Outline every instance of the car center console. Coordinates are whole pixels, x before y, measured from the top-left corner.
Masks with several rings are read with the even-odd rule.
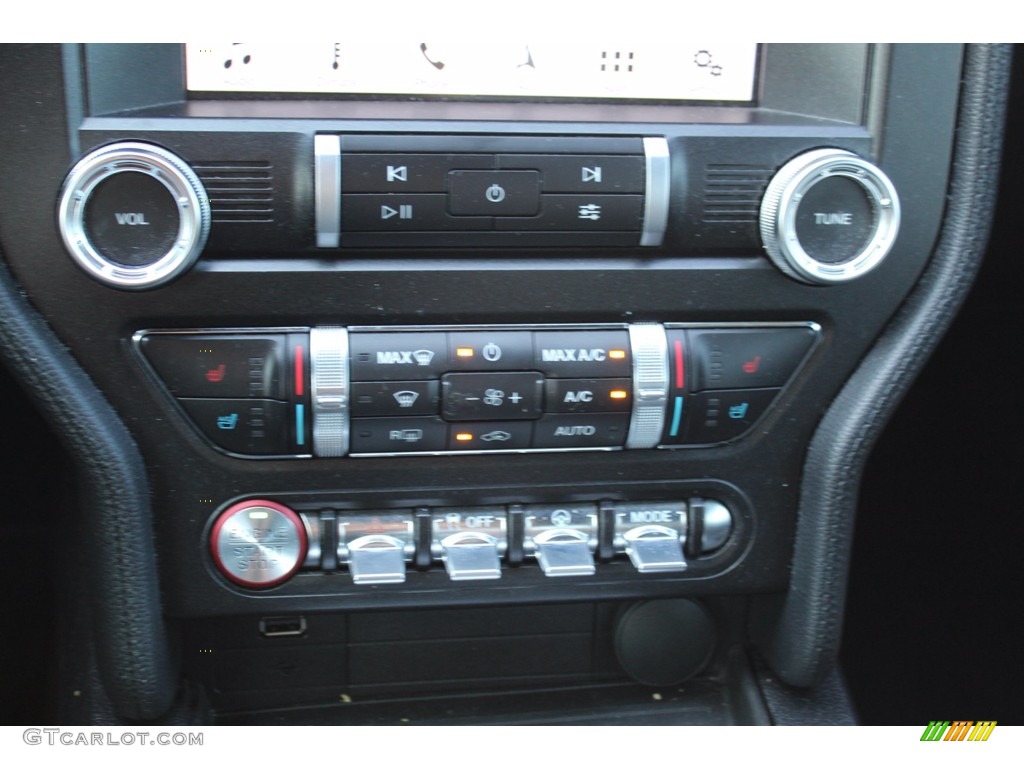
[[[964,55],[961,46],[681,46],[674,50],[595,50],[587,63],[526,46],[508,50],[507,69],[474,73],[473,50],[424,45],[362,70],[342,43],[320,57],[258,46],[70,46],[48,49],[33,76],[56,94],[39,109],[53,118],[5,164],[3,240],[10,272],[129,432],[146,467],[154,534],[150,561],[189,676],[207,685],[216,709],[321,703],[341,689],[376,695],[414,691],[436,679],[415,664],[399,673],[368,649],[404,646],[418,660],[443,641],[472,658],[481,635],[499,655],[485,671],[449,664],[440,676],[454,691],[515,678],[502,659],[512,635],[578,637],[596,661],[526,665],[520,681],[564,685],[629,678],[670,683],[723,663],[730,649],[778,633],[816,633],[815,625],[782,627],[775,609],[793,585],[798,530],[815,522],[801,500],[815,432],[925,271],[942,224]],[[192,653],[192,645],[215,645],[232,664],[266,665],[304,641],[311,652],[294,681],[261,686]],[[703,648],[678,673],[647,675],[640,660],[668,644]],[[667,617],[681,606],[694,613],[631,641],[641,607]],[[806,686],[818,661],[811,652],[784,677]]]

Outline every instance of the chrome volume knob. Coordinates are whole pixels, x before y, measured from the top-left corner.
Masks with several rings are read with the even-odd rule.
[[[182,159],[161,147],[141,142],[119,142],[95,149],[79,161],[67,176],[60,197],[58,212],[58,224],[65,245],[72,259],[93,278],[108,285],[123,289],[146,289],[166,283],[189,269],[205,246],[210,227],[211,212],[207,194],[200,180]]]
[[[760,210],[760,229],[764,247],[771,260],[786,274],[800,281],[817,284],[840,283],[860,277],[878,266],[890,252],[899,230],[900,210],[897,192],[891,181],[879,168],[848,151],[833,149],[819,149],[799,156],[785,164],[772,179],[765,193]]]

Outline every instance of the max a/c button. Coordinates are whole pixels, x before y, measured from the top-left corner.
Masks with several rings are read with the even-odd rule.
[[[629,417],[627,414],[583,414],[581,415],[548,415],[535,422],[533,448],[606,447],[623,446],[627,434]]]

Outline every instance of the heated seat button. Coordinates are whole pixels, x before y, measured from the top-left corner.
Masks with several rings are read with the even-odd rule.
[[[269,400],[196,398],[179,398],[178,401],[203,434],[214,443],[228,452],[246,455],[281,455],[293,452],[289,438],[289,404]]]
[[[726,329],[699,329],[687,331],[690,341],[690,358],[687,362],[690,390],[778,387],[784,385],[801,363],[816,338],[816,332],[808,327],[786,328]]]
[[[630,412],[632,405],[632,380],[625,378],[608,378],[604,379],[547,379],[545,383],[545,411],[549,413],[577,413]]]
[[[351,377],[353,381],[394,381],[435,379],[448,369],[446,335],[442,333],[398,332],[394,333],[352,332],[349,336],[351,360]]]
[[[342,157],[342,189],[343,193],[358,192],[380,192],[391,193],[430,192],[445,193],[448,172],[454,169],[490,169],[493,164],[491,155],[412,154],[344,153]]]
[[[709,391],[690,396],[685,403],[688,412],[683,442],[687,444],[710,444],[723,442],[740,436],[749,430],[763,416],[780,390],[772,389]]]
[[[541,374],[530,372],[507,372],[503,373],[450,373],[441,378],[443,411],[444,418],[450,421],[515,420],[536,418],[540,415],[543,380]]]
[[[411,417],[407,418],[359,418],[351,420],[350,445],[350,454],[379,453],[431,452],[445,450],[447,438],[447,425],[440,418],[424,417]]]
[[[546,415],[534,424],[533,448],[557,448],[615,447],[624,445],[630,419],[627,414],[582,414],[580,415]]]
[[[354,382],[351,386],[351,413],[355,417],[436,415],[439,411],[439,398],[440,386],[437,380],[429,381],[406,381]]]
[[[645,189],[645,161],[643,156],[596,156],[547,154],[549,155],[498,155],[498,167],[509,169],[537,169],[542,173],[544,192],[615,193],[627,193],[642,194]]]
[[[548,376],[563,378],[617,377],[629,377],[632,372],[629,339],[627,331],[607,330],[595,331],[541,331],[534,334],[535,367]]]
[[[285,335],[240,335],[147,334],[141,339],[140,346],[145,356],[169,390],[177,397],[208,397],[284,399],[286,382]]]

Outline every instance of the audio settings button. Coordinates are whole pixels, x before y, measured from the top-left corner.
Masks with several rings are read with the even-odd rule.
[[[350,455],[380,453],[432,452],[445,450],[447,438],[447,425],[437,417],[409,417],[407,418],[357,418],[351,420],[350,443]]]
[[[619,447],[624,444],[629,424],[629,416],[625,414],[585,414],[581,415],[546,415],[534,424],[533,448],[554,448]]]
[[[538,216],[501,218],[495,220],[495,228],[500,231],[619,231],[638,232],[643,228],[644,195],[621,195],[591,194],[566,195],[545,193],[541,199],[541,209]]]
[[[268,400],[204,398],[179,398],[178,402],[204,435],[215,444],[229,452],[245,455],[282,455],[294,453],[289,438],[289,407],[287,403]]]

